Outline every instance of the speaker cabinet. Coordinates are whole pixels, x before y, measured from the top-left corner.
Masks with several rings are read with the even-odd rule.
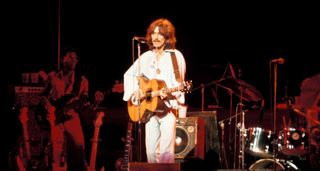
[[[137,162],[130,162],[128,166],[128,170],[131,171],[180,171],[180,164],[178,163],[155,163]]]
[[[176,132],[175,153],[175,158],[176,160],[183,159],[188,157],[193,158],[199,158],[204,159],[204,151],[205,147],[204,142],[204,122],[203,118],[197,117],[187,117],[185,118],[179,118],[177,119],[176,128]]]

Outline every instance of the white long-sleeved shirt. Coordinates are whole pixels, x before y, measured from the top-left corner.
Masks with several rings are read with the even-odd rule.
[[[163,54],[157,62],[157,57],[155,51],[150,50],[143,53],[125,73],[124,76],[124,93],[123,100],[128,101],[132,95],[135,90],[139,89],[137,77],[142,75],[146,77],[151,80],[152,79],[162,80],[166,83],[166,87],[169,88],[178,87],[181,83],[178,82],[175,77],[173,65],[171,58],[171,52],[175,52],[176,57],[179,70],[180,77],[182,81],[185,80],[186,69],[186,65],[185,60],[181,52],[175,49],[176,50],[165,50]],[[170,100],[170,104],[173,108],[177,107],[178,103],[183,105],[185,102],[184,92],[177,91],[172,93],[176,98],[178,100]]]

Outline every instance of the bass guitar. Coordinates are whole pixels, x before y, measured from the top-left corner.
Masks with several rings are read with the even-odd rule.
[[[130,119],[134,122],[136,122],[143,118],[146,112],[146,111],[155,112],[164,108],[163,100],[160,97],[160,91],[163,87],[167,94],[170,93],[180,91],[189,93],[192,86],[192,81],[188,81],[182,82],[183,83],[179,86],[171,88],[168,88],[163,80],[152,79],[150,80],[142,76],[137,77],[137,78],[139,82],[143,95],[141,96],[143,97],[140,101],[140,105],[137,105],[133,104],[131,100],[128,100],[128,111]]]
[[[55,115],[56,108],[52,105],[51,104],[46,97],[42,97],[41,100],[42,105],[44,106],[47,111],[47,117],[50,124],[51,133],[51,137],[52,151],[53,152],[52,157],[52,171],[66,171],[67,169],[67,165],[65,161],[65,156],[62,154],[55,154],[55,152],[57,149],[57,144],[52,141],[58,140],[57,139],[57,129],[55,125],[56,121],[56,113]]]

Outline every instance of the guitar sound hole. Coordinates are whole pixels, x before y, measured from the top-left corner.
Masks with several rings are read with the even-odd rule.
[[[152,90],[148,90],[146,93],[146,99],[147,101],[151,101],[152,97],[151,94]]]

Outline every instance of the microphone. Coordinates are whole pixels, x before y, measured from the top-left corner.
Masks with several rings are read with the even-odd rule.
[[[283,58],[280,58],[276,59],[272,59],[271,62],[274,63],[283,64],[284,63],[284,59]]]
[[[144,37],[140,37],[137,36],[133,37],[133,40],[135,40],[139,42],[140,43],[147,43],[146,38]]]

